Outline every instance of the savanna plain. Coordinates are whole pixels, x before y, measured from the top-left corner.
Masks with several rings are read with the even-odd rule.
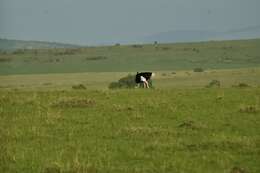
[[[0,172],[7,173],[17,172],[22,173],[122,173],[253,173],[260,173],[260,39],[254,40],[218,41],[195,43],[135,45],[119,45],[99,47],[86,47],[70,49],[42,49],[5,51],[1,50],[0,57]],[[119,89],[109,88],[109,84],[127,76],[133,76],[139,71],[151,71],[156,73],[150,89],[123,87]]]

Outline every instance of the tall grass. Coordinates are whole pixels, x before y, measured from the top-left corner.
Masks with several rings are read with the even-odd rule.
[[[241,170],[252,173],[260,172],[260,151],[259,147],[260,135],[260,116],[259,112],[241,111],[241,105],[255,105],[259,107],[260,92],[259,88],[233,88],[225,89],[217,88],[184,90],[180,89],[160,90],[161,89],[149,90],[140,89],[132,90],[94,91],[83,90],[59,91],[41,91],[35,92],[19,91],[0,91],[0,172],[38,173],[65,173],[86,172],[91,173],[102,172],[138,173],[165,172],[209,173],[230,172],[236,170]]]

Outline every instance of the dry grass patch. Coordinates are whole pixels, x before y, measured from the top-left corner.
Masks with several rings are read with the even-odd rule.
[[[255,113],[259,112],[259,107],[256,105],[241,105],[239,109],[240,112],[243,113]]]
[[[54,107],[63,108],[77,108],[92,107],[96,105],[96,101],[91,99],[85,98],[69,98],[71,99],[67,99],[61,100],[51,105]]]

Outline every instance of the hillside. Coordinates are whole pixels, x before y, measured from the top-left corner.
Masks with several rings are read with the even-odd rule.
[[[0,50],[7,50],[24,49],[41,49],[46,48],[44,49],[53,48],[75,48],[80,46],[70,44],[66,44],[53,42],[33,41],[27,41],[17,40],[1,39],[0,37]]]
[[[199,43],[160,44],[148,45],[109,46],[103,47],[91,47],[68,49],[52,49],[18,50],[11,52],[2,51],[0,54],[0,75],[13,74],[33,74],[56,73],[96,72],[125,72],[148,71],[159,71],[166,70],[170,71],[181,70],[193,70],[194,68],[213,69],[224,69],[237,68],[260,67],[260,39],[256,39],[252,40],[228,41],[203,42]]]
[[[197,42],[201,41],[220,40],[234,40],[245,39],[260,38],[260,26],[252,26],[250,27],[242,28],[225,31],[217,31],[197,30],[175,30],[164,32],[156,33],[152,35],[146,37],[141,41],[146,42],[152,42],[156,41],[160,43],[168,43],[189,42]]]

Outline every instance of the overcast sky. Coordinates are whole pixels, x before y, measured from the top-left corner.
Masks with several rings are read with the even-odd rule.
[[[260,25],[260,0],[0,0],[0,37],[3,38],[29,40],[56,41],[60,42],[81,44],[85,45],[124,42],[130,42],[139,38],[151,35],[160,32],[180,30],[199,30],[222,31]]]

